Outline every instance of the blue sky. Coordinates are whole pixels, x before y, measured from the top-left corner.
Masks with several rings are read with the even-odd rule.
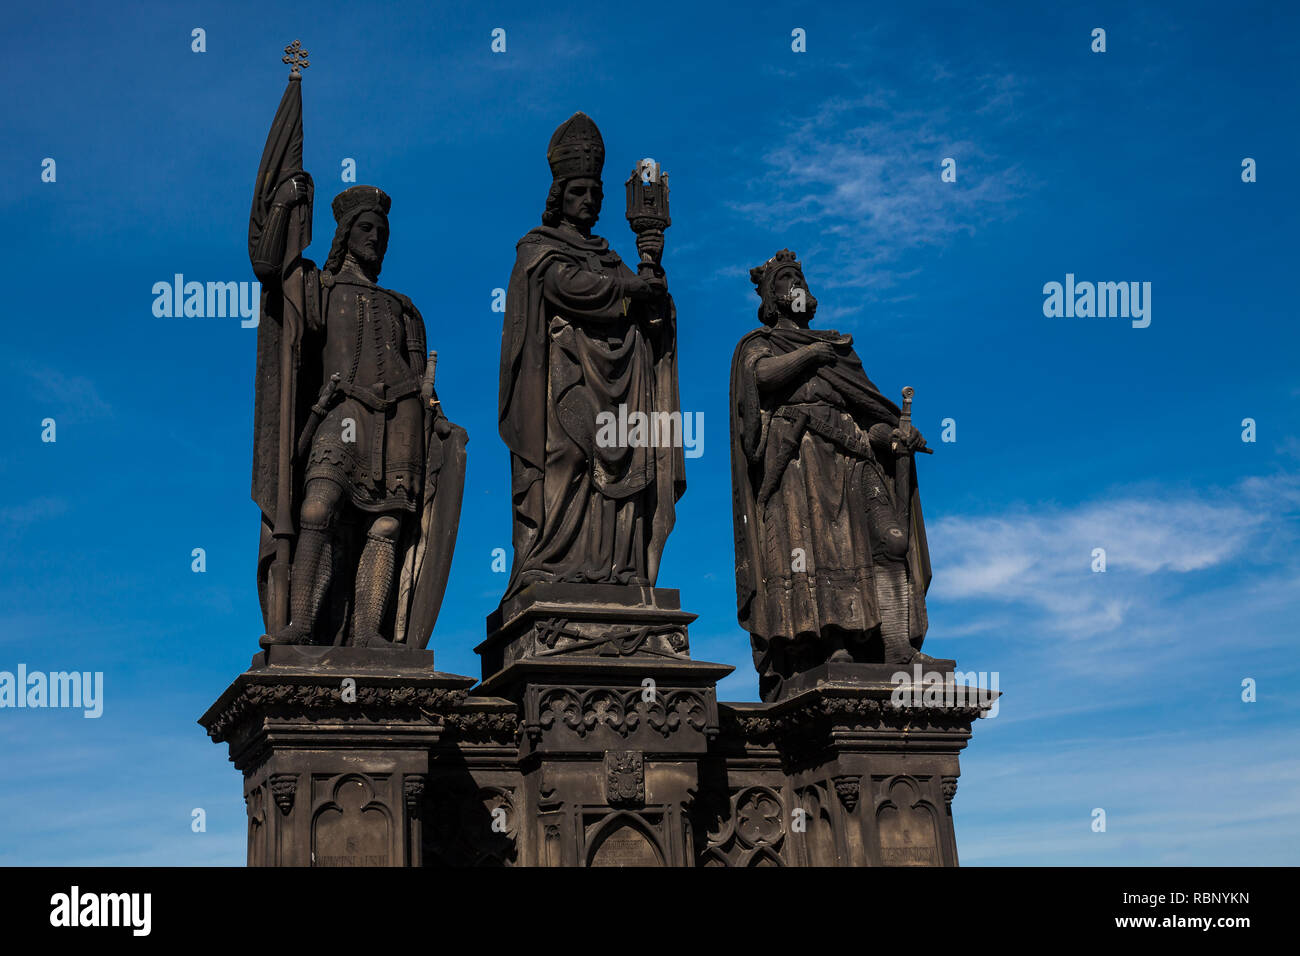
[[[953,809],[964,864],[1297,864],[1300,774],[1295,638],[1300,599],[1300,388],[1295,307],[1297,12],[1287,5],[967,4],[592,7],[578,4],[261,4],[24,5],[7,10],[0,79],[12,94],[0,115],[4,252],[20,266],[0,338],[0,669],[104,671],[105,714],[0,709],[0,864],[243,864],[245,818],[238,775],[194,721],[252,657],[261,626],[253,579],[258,513],[249,499],[254,332],[230,318],[156,319],[151,286],[178,273],[197,281],[250,280],[245,223],[260,150],[286,78],[280,48],[299,37],[313,60],[304,80],[305,163],[317,181],[315,259],[324,261],[342,159],[394,197],[384,283],[413,297],[426,319],[446,411],[471,434],[465,508],[447,598],[432,643],[440,670],[479,675],[474,647],[506,581],[491,570],[491,549],[509,546],[508,455],[495,430],[500,322],[491,291],[506,284],[517,238],[538,223],[550,178],[543,154],[552,129],[579,108],[599,123],[607,146],[605,234],[626,257],[635,252],[617,187],[643,155],[670,171],[673,217],[664,262],[678,307],[682,408],[704,414],[704,457],[693,460],[660,577],[694,613],[692,656],[736,665],[721,698],[754,700],[758,685],[735,616],[727,436],[727,370],[734,343],[756,323],[749,269],[784,246],[799,252],[825,324],[852,333],[869,374],[888,395],[915,386],[915,421],[937,451],[919,474],[934,564],[927,651],[998,675],[1004,696],[998,717],[978,723]],[[1152,322],[1043,316],[1044,283],[1078,280],[1152,282]],[[207,833],[190,831],[192,808],[207,810]],[[1242,158],[1257,160],[1258,182],[1242,183]],[[941,419],[956,420],[956,442],[940,443]],[[1106,29],[1107,52],[1090,52],[1093,28]],[[957,182],[940,182],[943,158],[956,159]],[[194,547],[206,549],[207,573],[190,571]],[[791,51],[793,28],[807,30],[807,53]],[[56,419],[57,442],[41,442],[42,419]],[[1241,701],[1242,679],[1257,680],[1258,701]],[[506,29],[506,53],[488,48],[495,27]],[[1090,570],[1095,547],[1107,549],[1106,573]],[[206,30],[206,53],[191,52],[193,28]],[[56,159],[56,182],[41,182],[43,158]],[[1242,419],[1256,420],[1257,442],[1242,442]],[[1097,807],[1107,810],[1106,833],[1090,829]]]

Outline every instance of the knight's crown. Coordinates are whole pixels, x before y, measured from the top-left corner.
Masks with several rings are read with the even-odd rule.
[[[604,142],[596,125],[585,113],[577,112],[556,129],[549,142],[547,153],[547,160],[554,179],[570,179],[586,177],[599,179],[603,168],[605,153]]]

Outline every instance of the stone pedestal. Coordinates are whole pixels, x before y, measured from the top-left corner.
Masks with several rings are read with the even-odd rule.
[[[273,646],[254,657],[249,670],[239,676],[199,721],[215,742],[228,744],[231,761],[244,773],[244,794],[249,819],[247,863],[251,866],[404,866],[421,864],[422,812],[431,754],[456,714],[473,679],[435,671],[432,651],[379,648]]]
[[[723,705],[732,755],[724,758],[734,817],[745,816],[736,795],[757,789],[763,793],[767,807],[749,811],[750,831],[761,832],[762,840],[751,838],[742,859],[763,858],[753,851],[766,849],[773,863],[801,866],[957,866],[958,858],[951,808],[960,772],[958,756],[971,736],[971,725],[999,695],[995,691],[977,695],[953,681],[953,661],[932,660],[923,665],[924,680],[915,681],[911,669],[900,665],[826,664],[802,674],[777,703]],[[716,826],[704,851],[705,862],[737,866],[733,827]],[[740,755],[750,748],[749,770]],[[906,673],[909,679],[899,684],[893,677]]]
[[[483,659],[485,681],[474,692],[513,700],[520,709],[519,769],[522,776],[520,863],[542,866],[688,866],[695,860],[691,810],[708,750],[720,727],[714,683],[734,668],[690,660],[687,627],[696,616],[680,610],[677,591],[614,585],[531,585],[488,618],[489,637],[477,650]]]
[[[556,585],[530,587],[489,618],[489,638],[478,648],[487,674],[483,682],[435,671],[431,651],[277,646],[258,656],[199,721],[244,774],[251,865],[309,866],[954,866],[958,861],[951,805],[972,723],[993,705],[997,691],[971,696],[955,682],[953,661],[927,660],[919,673],[906,666],[827,662],[787,682],[783,699],[769,703],[717,703],[715,685],[732,667],[690,660],[687,628],[694,616],[679,609],[677,591],[658,589]]]

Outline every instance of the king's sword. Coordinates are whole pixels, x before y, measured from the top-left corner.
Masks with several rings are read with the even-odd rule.
[[[910,534],[910,514],[912,451],[895,439],[890,445],[896,457],[895,482],[897,512],[901,521]],[[913,387],[907,386],[902,389],[902,404],[898,428],[905,436],[911,428],[911,408],[914,391]],[[932,449],[923,446],[914,450],[921,452],[932,454]]]
[[[911,426],[911,409],[914,390],[911,386],[905,386],[902,390],[902,402],[900,419],[898,429],[905,434]],[[921,453],[933,454],[933,450],[924,446],[914,450]],[[899,442],[894,440],[891,444],[891,450],[897,454],[899,449]],[[903,454],[911,454],[905,450]]]

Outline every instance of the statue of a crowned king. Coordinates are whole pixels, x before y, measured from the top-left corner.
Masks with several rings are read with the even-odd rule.
[[[911,389],[905,389],[902,409],[884,396],[866,374],[850,336],[809,325],[818,307],[793,252],[783,249],[750,273],[761,301],[758,314],[763,325],[742,338],[733,356],[731,386],[731,429],[738,610],[739,623],[749,632],[763,700],[778,700],[791,677],[828,661],[900,664],[935,661],[919,651],[928,627],[925,597],[931,577],[926,534],[912,463],[914,453],[930,451],[910,420]]]

